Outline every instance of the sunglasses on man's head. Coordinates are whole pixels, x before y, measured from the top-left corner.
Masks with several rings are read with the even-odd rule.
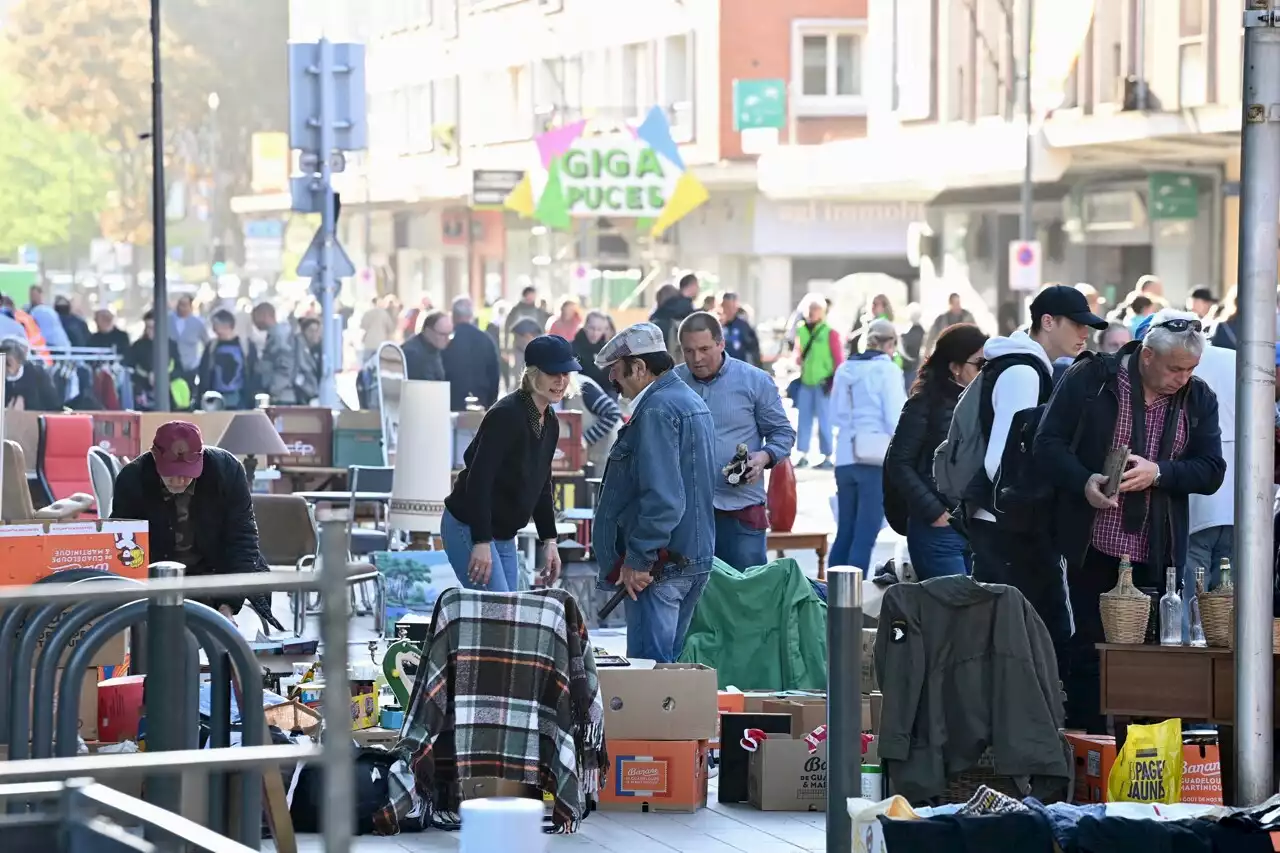
[[[1203,323],[1198,319],[1189,319],[1175,318],[1157,324],[1156,328],[1163,328],[1173,332],[1180,333],[1189,331],[1193,331],[1198,333],[1203,330]]]

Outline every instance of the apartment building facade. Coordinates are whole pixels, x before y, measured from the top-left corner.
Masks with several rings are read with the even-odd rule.
[[[1071,3],[1035,0],[1031,90],[1033,105],[1030,133],[1036,234],[1045,249],[1044,280],[1093,282],[1113,297],[1122,297],[1140,274],[1161,275],[1171,298],[1179,300],[1196,285],[1208,285],[1221,294],[1235,279],[1242,28],[1240,4],[1223,0],[1079,0]],[[922,202],[933,236],[921,269],[926,309],[939,307],[949,291],[969,287],[990,308],[1015,299],[1008,291],[1008,243],[1017,238],[1028,129],[1019,95],[1027,2],[1017,0],[871,0],[869,14],[877,65],[890,70],[876,81],[869,98],[868,138],[809,147],[791,146],[762,157],[760,189],[772,198],[892,195]]]
[[[427,295],[437,306],[464,292],[486,302],[516,296],[527,282],[538,285],[553,298],[571,293],[616,306],[646,273],[659,280],[676,269],[697,269],[710,285],[740,290],[762,317],[785,313],[805,282],[866,270],[911,275],[906,259],[907,226],[924,214],[899,197],[770,199],[758,191],[757,158],[778,147],[819,145],[866,134],[872,59],[865,0],[801,0],[791,5],[742,0],[291,0],[291,39],[357,40],[367,45],[369,150],[351,158],[336,182],[344,198],[339,237],[362,273],[355,284],[361,299],[391,289],[408,303]],[[655,241],[628,220],[578,220],[570,231],[553,231],[491,204],[500,191],[537,163],[536,135],[582,119],[602,131],[635,123],[655,105],[665,111],[686,165],[710,191],[710,200]],[[781,86],[787,104],[783,118],[740,130],[744,93]],[[242,216],[276,215],[288,207],[287,196],[236,200]]]

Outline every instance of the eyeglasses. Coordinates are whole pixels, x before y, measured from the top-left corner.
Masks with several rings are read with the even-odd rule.
[[[1181,333],[1189,331],[1193,331],[1198,333],[1203,330],[1203,323],[1198,319],[1191,319],[1175,318],[1157,324],[1157,328],[1163,328],[1176,333]]]
[[[974,366],[979,370],[983,369],[986,363],[986,359],[982,357],[978,358],[964,363]]]

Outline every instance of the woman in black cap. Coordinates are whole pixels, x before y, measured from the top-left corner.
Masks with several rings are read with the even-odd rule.
[[[551,407],[566,397],[572,386],[570,374],[582,370],[569,342],[560,336],[542,335],[533,339],[524,350],[525,367],[518,390],[500,399],[486,412],[476,434],[464,454],[464,465],[445,504],[441,533],[446,553],[459,581],[468,588],[511,593],[518,590],[517,532],[533,518],[546,555],[540,579],[546,586],[555,582],[560,572],[552,489],[551,467],[559,436],[558,420]]]

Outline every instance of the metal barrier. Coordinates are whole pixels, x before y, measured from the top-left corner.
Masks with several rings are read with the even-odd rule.
[[[862,704],[861,699],[862,569],[841,567],[828,569],[827,649],[828,653],[828,694],[827,853],[852,853],[852,826],[847,804],[848,797],[861,797],[861,762]]]
[[[142,823],[149,836],[159,836],[192,849],[217,853],[246,853],[254,849],[229,840],[185,818],[164,812],[152,805],[87,780],[75,779],[64,783],[41,783],[0,786],[0,803],[17,802],[34,805],[35,812],[0,817],[0,833],[4,836],[6,853],[146,853],[157,848],[121,831],[119,826],[102,818],[122,818]]]
[[[49,690],[37,696],[35,758],[0,763],[0,782],[59,780],[83,776],[170,776],[193,771],[211,774],[210,806],[224,796],[219,774],[230,771],[242,773],[242,807],[241,838],[251,849],[259,848],[262,810],[261,768],[321,759],[325,770],[324,839],[326,853],[347,853],[354,832],[352,805],[355,801],[354,756],[349,737],[325,736],[323,748],[255,745],[265,742],[265,719],[244,709],[261,708],[261,670],[246,642],[229,622],[209,607],[184,599],[279,591],[320,591],[325,605],[321,624],[322,656],[327,686],[324,710],[327,725],[349,726],[347,589],[349,581],[345,545],[345,507],[318,512],[321,525],[320,571],[296,576],[266,573],[195,578],[159,577],[142,582],[94,575],[91,592],[78,582],[0,588],[0,665],[8,665],[20,691],[7,684],[8,696],[0,695],[0,713],[10,711],[0,728],[0,737],[19,742],[19,753],[26,756],[27,703],[37,640],[55,616],[72,607],[46,644],[34,677],[38,686],[48,687],[63,651],[85,622],[96,619],[70,654],[59,684],[59,709],[52,743],[42,713],[54,700]],[[153,650],[149,681],[148,753],[73,757],[77,747],[77,720],[82,676],[94,654],[115,634],[153,618],[161,614],[147,633]],[[195,726],[165,728],[165,721],[194,704],[193,692],[198,690],[198,663],[192,663],[191,648],[197,644],[207,650],[213,682],[214,716],[211,721],[211,746],[222,747],[229,739],[230,688],[228,659],[242,686],[243,747],[235,749],[194,749],[189,734]],[[171,654],[178,642],[171,634],[178,626],[195,637],[186,654]],[[133,807],[138,801],[119,795],[130,802],[127,813],[145,819],[144,813],[181,820],[151,803],[142,812]],[[25,612],[38,605],[43,606],[18,637]],[[159,829],[165,843],[192,836]],[[15,639],[25,667],[13,666],[10,660]],[[162,660],[177,658],[179,665],[167,671]],[[161,752],[152,743],[159,722]],[[204,849],[239,850],[244,848],[208,846]],[[59,757],[43,758],[51,748]]]

